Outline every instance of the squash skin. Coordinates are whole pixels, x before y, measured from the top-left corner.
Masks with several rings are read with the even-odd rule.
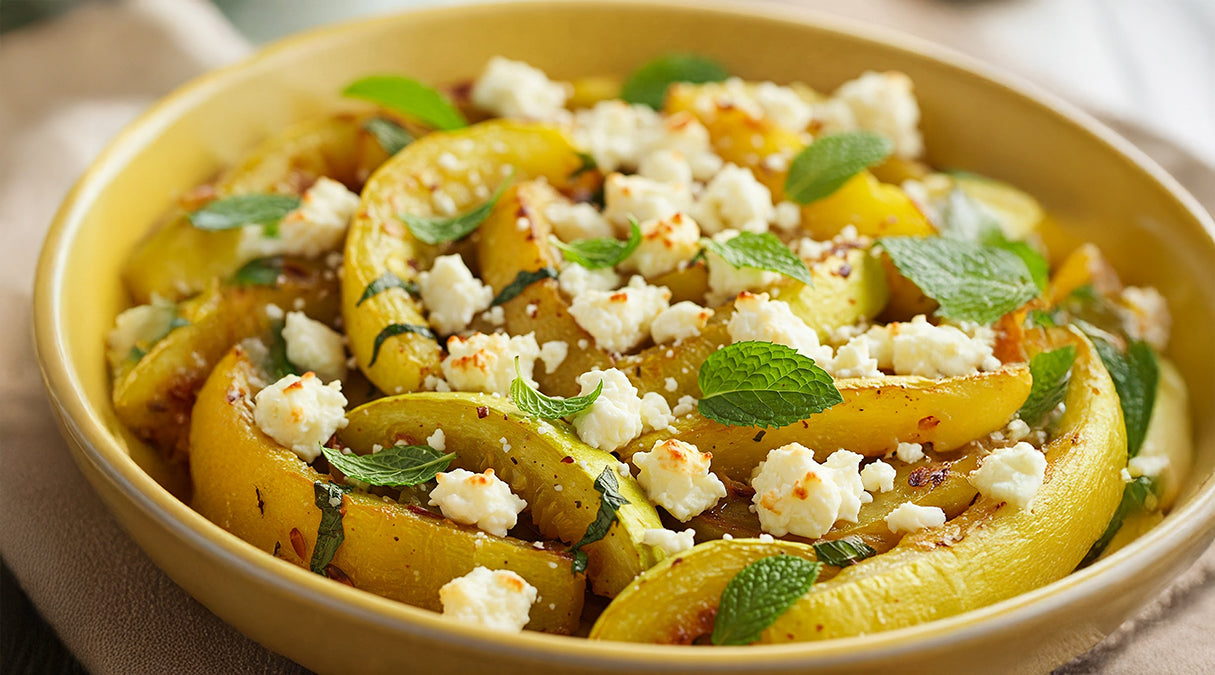
[[[441,612],[438,591],[442,585],[478,566],[513,570],[538,589],[540,597],[531,609],[529,629],[564,634],[572,633],[579,627],[586,576],[571,573],[571,556],[561,551],[534,548],[530,542],[487,535],[474,528],[457,525],[425,510],[366,493],[349,492],[342,499],[344,539],[331,562],[355,588],[424,608]],[[316,540],[321,511],[314,505],[314,482],[327,479],[260,431],[253,422],[251,397],[261,373],[239,345],[225,356],[200,392],[192,424],[190,465],[195,484],[192,507],[213,522],[256,547],[307,569]]]

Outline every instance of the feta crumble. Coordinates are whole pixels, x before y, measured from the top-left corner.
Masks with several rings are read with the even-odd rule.
[[[693,207],[692,214],[705,232],[711,234],[730,229],[760,233],[768,231],[768,223],[776,217],[770,190],[756,179],[750,169],[728,163],[706,186]]]
[[[509,632],[520,632],[528,622],[531,607],[537,599],[538,591],[515,572],[507,570],[492,570],[479,565],[472,572],[452,580],[440,588],[439,595],[443,610],[442,614],[462,622],[481,625],[494,630]]]
[[[574,417],[573,424],[580,439],[587,444],[602,450],[615,451],[642,433],[642,401],[636,389],[625,374],[617,369],[611,368],[605,371],[593,370],[579,376],[577,380],[580,386],[579,396],[591,394],[602,380],[603,390],[591,406]]]
[[[880,460],[876,460],[863,468],[860,473],[864,489],[871,493],[883,493],[893,490],[895,477],[897,473],[893,466]]]
[[[494,294],[492,288],[484,284],[474,276],[458,254],[438,256],[430,270],[419,274],[418,283],[421,298],[429,313],[429,321],[439,334],[449,335],[465,329],[476,314],[489,308]]]
[[[918,443],[911,443],[899,442],[894,453],[895,457],[901,461],[909,464],[918,462],[925,458],[922,444]]]
[[[277,236],[267,237],[261,224],[243,226],[240,239],[238,246],[242,257],[254,258],[275,255],[293,255],[316,258],[339,247],[343,243],[348,224],[359,207],[359,196],[346,188],[342,183],[322,176],[302,194],[299,206],[284,216],[277,225]]]
[[[1002,365],[994,355],[994,334],[991,330],[977,331],[973,338],[959,328],[947,325],[935,326],[927,321],[925,315],[917,315],[912,321],[871,327],[863,336],[869,343],[869,352],[878,362],[878,368],[891,369],[896,375],[915,375],[933,378],[965,375],[981,371],[994,371]]]
[[[640,223],[641,241],[633,253],[620,264],[620,270],[628,272],[638,272],[646,278],[651,278],[675,270],[679,264],[692,258],[699,251],[700,229],[692,218],[682,213],[676,213],[668,217],[656,220],[648,220]]]
[[[900,505],[884,518],[890,531],[895,534],[902,532],[910,533],[925,529],[942,525],[946,522],[946,517],[944,512],[941,508],[933,506],[923,507],[909,501]]]
[[[670,291],[664,287],[649,286],[641,276],[633,276],[627,286],[615,291],[588,290],[574,297],[569,307],[570,314],[578,324],[592,336],[600,348],[612,352],[623,353],[641,344],[649,334],[653,320],[669,307]]]
[[[649,529],[644,533],[642,543],[661,549],[669,556],[673,556],[690,549],[695,545],[695,531],[690,528],[680,532],[664,529]]]
[[[662,149],[648,154],[640,162],[637,173],[638,175],[656,182],[690,186],[693,180],[693,176],[691,166],[681,153],[675,150]]]
[[[260,430],[280,444],[290,449],[306,462],[313,462],[321,453],[321,447],[337,430],[346,426],[345,408],[347,401],[341,392],[341,381],[334,381],[326,385],[311,371],[301,376],[288,375],[260,391],[254,398],[254,420]]]
[[[835,452],[823,465],[815,461],[813,451],[796,442],[772,450],[753,472],[751,485],[755,490],[753,502],[763,530],[777,536],[788,534],[816,538],[828,532],[837,520],[857,521],[860,506],[873,498],[864,489],[858,470],[860,455],[843,450]]]
[[[551,81],[544,72],[523,62],[512,60],[499,56],[493,56],[471,89],[471,99],[474,105],[501,117],[546,120],[559,116],[570,92],[568,85]]]
[[[790,347],[819,364],[830,366],[833,356],[830,346],[820,344],[817,333],[792,312],[788,304],[779,300],[770,300],[768,294],[743,292],[739,294],[735,302],[735,310],[726,327],[733,342],[756,340],[775,343]]]
[[[446,452],[446,440],[444,431],[440,428],[437,428],[431,435],[426,438],[426,444],[431,447],[441,452]]]
[[[567,242],[591,238],[605,238],[614,236],[614,228],[592,203],[574,203],[563,200],[556,200],[544,206],[544,215],[550,222],[553,231],[560,240]]]
[[[473,525],[490,534],[504,538],[509,529],[515,526],[518,514],[527,506],[526,502],[514,494],[506,483],[495,476],[493,469],[487,469],[482,473],[475,473],[462,469],[436,473],[437,486],[429,493],[429,505],[439,506],[443,516],[455,522],[467,525]]]
[[[641,222],[669,218],[677,213],[689,211],[692,201],[691,193],[686,185],[677,185],[657,182],[640,176],[615,173],[609,175],[604,185],[605,208],[603,214],[608,221],[619,228],[627,228],[630,216]]]
[[[654,392],[647,392],[642,398],[641,414],[644,428],[648,430],[658,430],[667,428],[675,419],[671,412],[671,408],[663,396]]]
[[[717,476],[710,472],[712,454],[700,452],[695,446],[677,439],[656,442],[651,451],[635,453],[631,459],[639,471],[637,479],[653,503],[661,506],[681,522],[685,522],[713,506],[726,495],[725,486]]]
[[[875,132],[887,137],[895,144],[894,153],[898,156],[908,158],[918,157],[923,151],[923,140],[919,130],[920,110],[913,92],[913,83],[908,76],[900,72],[887,72],[881,73],[870,71],[855,79],[844,83],[834,92],[834,98],[847,105],[858,128]]]
[[[651,335],[655,344],[661,344],[669,342],[679,343],[683,341],[700,335],[709,320],[714,314],[714,310],[702,307],[690,301],[681,301],[671,306],[658,315],[651,324]]]
[[[564,361],[568,354],[569,348],[568,343],[563,341],[549,341],[541,345],[539,352],[539,359],[543,362],[546,375],[556,371]]]
[[[590,269],[577,264],[567,264],[558,275],[558,284],[560,289],[570,297],[574,298],[588,291],[611,291],[621,286],[621,278],[610,268]]]
[[[533,378],[535,362],[541,354],[533,333],[511,337],[501,333],[487,334],[475,333],[467,337],[453,336],[447,340],[448,355],[440,364],[448,385],[456,391],[494,393],[504,396],[509,395],[510,384],[515,379],[514,358],[519,356],[519,367],[524,380],[532,387],[538,386]]]
[[[713,307],[735,298],[742,291],[758,291],[773,285],[782,278],[777,273],[745,267],[736,268],[712,251],[706,251],[707,278],[708,292],[706,296],[707,303]],[[739,234],[737,230],[725,230],[713,236],[714,241],[725,243]]]
[[[286,314],[285,324],[282,330],[282,336],[286,344],[286,356],[291,363],[301,369],[315,372],[324,381],[340,380],[345,377],[347,372],[344,336],[321,322],[313,320],[301,312],[293,311]]]
[[[968,475],[968,480],[983,496],[1008,503],[1018,509],[1026,509],[1043,483],[1047,463],[1044,455],[1027,442],[1018,442],[1014,446],[997,448],[983,458],[979,467]]]
[[[690,395],[683,395],[677,400],[677,404],[672,408],[672,414],[679,417],[689,414],[697,409],[698,405],[698,399]]]

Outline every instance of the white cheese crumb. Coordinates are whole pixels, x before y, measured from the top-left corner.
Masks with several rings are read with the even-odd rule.
[[[894,453],[898,460],[902,461],[909,464],[918,462],[925,458],[922,444],[918,443],[911,443],[899,442]]]
[[[1005,429],[1005,433],[1009,440],[1016,442],[1021,441],[1030,435],[1031,429],[1029,425],[1018,417],[1009,422]]]
[[[675,419],[667,402],[663,396],[654,392],[647,392],[642,398],[641,412],[644,428],[650,430],[657,430],[664,429],[672,423]]]
[[[1166,455],[1150,455],[1140,454],[1130,459],[1127,468],[1132,478],[1144,476],[1151,478],[1157,478],[1170,466],[1170,458]]]
[[[653,152],[645,156],[641,161],[638,168],[638,175],[657,182],[690,186],[693,179],[691,167],[682,154],[677,151],[664,149]]]
[[[796,442],[772,450],[753,472],[752,486],[755,490],[753,501],[763,530],[777,536],[791,533],[807,537],[819,537],[826,533],[838,519],[856,522],[861,504],[872,499],[864,490],[858,471],[860,455],[842,450],[832,454],[823,465],[815,461],[813,451]]]
[[[709,292],[705,295],[709,305],[716,306],[734,298],[742,291],[757,291],[771,286],[782,278],[777,273],[745,267],[736,268],[712,251],[706,251],[706,261],[708,276],[707,281]],[[725,230],[713,236],[714,241],[725,243],[739,234],[736,230]]]
[[[896,375],[915,375],[934,378],[965,375],[981,371],[994,371],[1002,365],[994,355],[994,335],[990,330],[978,332],[973,338],[955,326],[934,326],[921,314],[908,322],[871,327],[863,336],[869,341],[869,352],[878,362],[879,368],[892,369]]]
[[[933,506],[926,507],[920,506],[909,501],[903,503],[886,516],[884,520],[892,533],[908,532],[908,533],[942,525],[946,522],[946,517],[944,512],[941,508]]]
[[[893,490],[895,477],[897,473],[893,466],[878,459],[866,466],[859,472],[865,489],[872,493],[882,493]]]
[[[568,354],[569,348],[568,343],[563,341],[549,341],[542,344],[539,353],[539,359],[544,363],[545,373],[550,374],[554,372],[564,361]]]
[[[697,409],[698,405],[698,400],[690,395],[683,395],[678,400],[672,411],[673,415],[680,417],[689,414]]]
[[[770,190],[756,179],[750,169],[728,163],[706,186],[696,202],[692,214],[704,232],[711,234],[730,229],[757,232],[767,232],[768,223],[776,217]]]
[[[842,85],[834,92],[834,98],[844,103],[850,109],[856,127],[883,135],[894,142],[896,155],[907,158],[918,157],[923,151],[923,141],[919,130],[920,110],[913,92],[913,83],[908,76],[900,72],[879,73],[870,71]]]
[[[321,454],[321,447],[337,430],[346,426],[347,422],[344,411],[347,401],[341,392],[341,381],[334,381],[326,385],[313,373],[307,372],[302,376],[288,375],[262,390],[254,398],[254,420],[261,431],[282,445],[291,449],[305,462],[311,462]]]
[[[1047,463],[1044,455],[1028,443],[1020,442],[1013,446],[996,448],[983,459],[980,467],[968,474],[968,480],[983,496],[1008,503],[1018,509],[1026,509],[1043,483]]]
[[[359,205],[359,196],[349,190],[341,183],[323,176],[302,194],[298,207],[285,215],[278,224],[276,236],[267,237],[263,226],[258,223],[242,226],[238,250],[242,257],[251,258],[275,255],[293,255],[315,258],[334,250],[342,244],[349,223]]]
[[[609,175],[604,185],[605,208],[603,214],[609,222],[620,228],[627,228],[630,216],[640,222],[665,219],[682,211],[687,212],[690,208],[693,201],[688,186],[662,183],[639,176],[614,173]]]
[[[557,237],[566,243],[590,238],[605,238],[614,236],[614,229],[593,204],[587,203],[574,203],[563,200],[555,200],[544,207],[544,215],[548,218]]]
[[[508,570],[492,570],[478,565],[472,572],[452,580],[440,588],[439,593],[444,615],[463,622],[481,625],[494,630],[519,633],[528,622],[530,610],[537,597],[537,590],[516,573]]]
[[[782,201],[774,206],[773,219],[772,224],[779,229],[786,232],[791,232],[797,230],[801,224],[801,208],[798,204],[788,201]]]
[[[577,264],[569,264],[564,267],[559,274],[558,279],[559,288],[571,298],[575,298],[588,291],[612,291],[621,285],[621,278],[611,268],[590,269]]]
[[[718,477],[710,472],[711,454],[700,452],[695,446],[677,439],[656,442],[651,451],[635,453],[631,459],[639,471],[637,479],[653,503],[661,506],[681,522],[685,522],[713,506],[726,495],[725,486]]]
[[[726,327],[733,343],[755,340],[775,343],[790,347],[820,364],[830,364],[833,358],[831,348],[820,343],[816,332],[792,312],[788,304],[779,300],[770,300],[766,293],[755,294],[744,292],[738,295],[735,304],[735,310]]]
[[[674,393],[678,388],[678,383],[675,378],[671,377],[666,377],[664,381],[664,389],[668,392]]]
[[[640,344],[649,335],[652,322],[659,314],[667,309],[670,292],[666,287],[648,286],[640,276],[634,276],[626,287],[613,291],[588,290],[574,297],[568,310],[577,323],[593,337],[600,348],[617,353],[627,352]]]
[[[485,532],[504,538],[509,529],[515,526],[518,513],[528,506],[526,502],[511,492],[509,485],[495,476],[493,469],[487,469],[482,473],[474,473],[460,468],[436,474],[437,485],[430,493],[429,504],[439,506],[444,517],[461,524],[474,525]]]
[[[695,545],[695,531],[690,528],[680,532],[664,529],[649,529],[644,533],[642,543],[661,549],[669,556],[673,556],[690,549]]]
[[[573,124],[571,136],[576,145],[592,155],[598,167],[605,172],[615,171],[619,168],[635,168],[643,155],[649,151],[654,139],[662,133],[663,121],[660,115],[648,106],[637,104],[631,105],[619,100],[608,100],[600,102],[588,109],[577,110],[573,114]]]
[[[1120,477],[1123,483],[1127,483],[1131,482],[1134,478],[1126,467],[1123,467],[1120,471]]]
[[[286,345],[286,356],[291,363],[302,369],[315,372],[325,382],[343,379],[347,373],[346,366],[345,337],[333,330],[323,323],[313,320],[301,312],[295,311],[287,313],[282,335]]]
[[[495,306],[486,311],[481,313],[481,319],[494,326],[502,326],[505,322],[505,316],[503,306]]]
[[[107,336],[107,357],[112,369],[117,370],[137,346],[147,349],[171,331],[174,319],[177,318],[177,309],[175,304],[154,296],[150,304],[136,306],[125,310],[116,317],[114,327]]]
[[[493,290],[474,277],[458,254],[437,257],[431,269],[418,275],[418,284],[422,301],[429,311],[429,321],[440,334],[453,334],[466,328],[476,313],[488,309],[493,297]]]
[[[665,119],[657,134],[652,137],[644,151],[654,154],[664,152],[674,152],[681,156],[687,163],[693,178],[701,181],[708,180],[721,169],[724,161],[713,151],[709,131],[696,117],[686,112],[678,112]]]
[[[532,387],[538,386],[533,377],[535,362],[541,354],[533,333],[512,337],[499,333],[489,334],[475,333],[467,337],[453,336],[447,340],[448,355],[441,363],[442,371],[451,388],[457,391],[469,391],[509,395],[510,384],[515,378],[514,358],[519,356],[519,367],[525,381]]]
[[[595,370],[580,375],[577,380],[580,386],[579,396],[591,394],[602,380],[603,389],[598,398],[585,410],[574,417],[573,424],[580,439],[587,444],[602,450],[613,451],[622,447],[642,432],[642,401],[636,389],[624,373],[617,369],[611,368],[605,371]]]
[[[857,336],[837,350],[834,359],[830,365],[823,365],[837,378],[883,377],[884,373],[878,369],[878,361],[869,354],[870,343],[866,338]]]
[[[641,241],[633,253],[620,264],[620,270],[628,272],[635,271],[648,278],[654,277],[675,270],[679,264],[692,258],[699,251],[700,229],[691,217],[681,213],[676,213],[665,218],[640,222]]]
[[[428,436],[426,440],[427,445],[441,452],[446,452],[445,433],[441,428],[436,428],[435,432]]]
[[[487,64],[484,70],[471,89],[471,101],[478,107],[501,117],[507,117],[540,120],[553,119],[562,110],[569,92],[566,86],[549,80],[544,72],[523,62],[495,56]]]
[[[265,315],[270,319],[276,321],[285,319],[285,314],[282,308],[273,303],[268,303],[264,308]]]
[[[651,335],[655,344],[661,344],[669,342],[680,342],[700,335],[709,320],[714,314],[714,310],[706,308],[689,301],[681,301],[671,306],[655,317],[651,325]]]

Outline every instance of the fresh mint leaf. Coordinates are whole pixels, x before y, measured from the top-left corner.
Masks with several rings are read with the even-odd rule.
[[[260,225],[266,228],[275,228],[281,219],[300,205],[300,198],[296,196],[275,194],[245,194],[218,199],[189,214],[190,224],[199,229],[213,231],[230,229],[250,225]]]
[[[569,179],[573,180],[586,173],[597,169],[598,165],[593,156],[584,152],[578,152],[577,155],[580,161],[580,165],[573,171],[569,175]]]
[[[554,236],[550,236],[550,244],[562,251],[565,259],[589,269],[611,268],[628,258],[639,245],[641,241],[640,226],[634,218],[630,215],[630,237],[626,242],[611,237],[580,240],[567,244]]]
[[[646,63],[633,72],[624,83],[621,90],[621,99],[629,103],[643,104],[659,111],[663,106],[667,90],[670,85],[677,82],[702,83],[722,81],[729,77],[729,73],[717,62],[707,58],[689,54],[674,53],[661,56]]]
[[[547,396],[533,388],[523,379],[520,369],[518,356],[515,360],[516,377],[510,385],[510,398],[519,409],[528,414],[548,419],[556,419],[581,412],[592,405],[601,393],[603,386],[602,379],[595,390],[587,395],[568,398],[556,398]]]
[[[576,556],[572,566],[574,573],[585,572],[588,561],[587,554],[581,549],[585,546],[601,540],[606,536],[617,516],[618,509],[630,502],[619,493],[615,464],[604,468],[593,484],[595,490],[602,494],[600,504],[596,517],[588,527],[584,536],[569,549]]]
[[[364,121],[363,128],[374,136],[381,147],[389,156],[394,155],[406,146],[415,140],[414,136],[396,122],[390,119],[382,117],[374,117]]]
[[[450,241],[457,241],[472,233],[488,217],[510,181],[508,180],[502,183],[487,201],[461,214],[449,217],[426,217],[400,213],[399,218],[404,221],[412,234],[420,240],[432,245]]]
[[[491,306],[501,305],[515,298],[533,283],[546,279],[557,278],[558,271],[550,267],[545,267],[537,270],[521,270],[510,284],[504,287],[491,301]]]
[[[1030,394],[1018,412],[1021,419],[1031,426],[1035,425],[1062,401],[1067,391],[1070,370],[1074,362],[1076,350],[1072,344],[1054,350],[1041,352],[1033,356],[1030,362],[1032,385]]]
[[[271,330],[267,352],[265,368],[271,382],[275,382],[289,375],[300,375],[300,370],[287,358],[286,341],[282,335],[282,331],[284,327],[284,322],[280,320],[271,323]]]
[[[729,426],[780,427],[799,421],[839,403],[843,400],[831,377],[811,359],[786,346],[767,342],[745,341],[729,345],[711,354],[701,366],[698,379],[702,395],[698,405],[699,412],[705,417]]]
[[[1107,340],[1090,335],[1091,340],[1113,381],[1119,398],[1127,432],[1128,457],[1135,457],[1140,452],[1155,401],[1159,377],[1159,371],[1155,353],[1147,343],[1141,340],[1130,340],[1125,354]]]
[[[443,130],[451,130],[467,126],[467,119],[443,94],[431,87],[410,78],[386,75],[364,77],[348,85],[341,93],[345,96],[366,100],[414,119],[428,126]]]
[[[1022,260],[1039,290],[1045,290],[1049,277],[1049,263],[1039,252],[1024,242],[1009,239],[997,219],[987,208],[960,189],[954,189],[948,196],[942,212],[943,227],[942,236],[974,242],[1007,250]]]
[[[344,540],[342,500],[344,494],[350,491],[352,487],[319,481],[314,482],[314,504],[322,511],[316,541],[310,563],[310,569],[313,573],[328,576],[327,568],[332,560],[338,548]]]
[[[850,535],[837,540],[820,542],[812,545],[819,561],[825,564],[840,567],[849,566],[876,554],[875,550],[869,546],[857,535]]]
[[[349,477],[373,485],[399,487],[412,486],[433,480],[438,472],[445,471],[456,453],[443,453],[427,445],[395,445],[367,455],[346,454],[328,447],[321,448],[330,465]]]
[[[374,340],[372,357],[368,367],[374,366],[384,342],[389,338],[408,333],[418,334],[429,339],[436,340],[437,338],[434,332],[429,327],[425,326],[410,324],[398,324],[394,323],[387,326],[378,334]]]
[[[710,641],[715,645],[745,645],[757,641],[765,629],[769,627],[812,587],[822,567],[821,563],[808,561],[795,556],[779,555],[758,559],[739,572],[727,585],[722,594],[715,619]]]
[[[701,243],[704,248],[716,254],[735,268],[751,268],[779,273],[808,285],[813,285],[810,273],[804,262],[772,233],[756,233],[744,231],[730,239],[721,242],[705,238]]]
[[[798,154],[790,164],[785,184],[787,198],[801,204],[807,204],[831,195],[850,179],[861,171],[886,159],[893,151],[893,143],[885,137],[868,131],[856,131],[823,136],[815,140]]]
[[[1126,484],[1123,495],[1107,528],[1092,546],[1079,566],[1082,567],[1092,563],[1100,557],[1128,517],[1141,513],[1149,512],[1157,508],[1159,486],[1149,477],[1141,476]]]
[[[974,242],[941,237],[885,237],[877,242],[888,254],[900,272],[940,305],[937,314],[950,319],[987,324],[1016,309],[1038,296],[1038,289],[1023,261],[1014,254],[1002,248],[987,246]]]
[[[256,285],[275,286],[283,271],[283,256],[270,256],[249,261],[233,274],[230,283],[237,286],[252,286]]]
[[[378,294],[393,288],[399,288],[410,294],[415,294],[419,291],[417,285],[411,282],[407,282],[399,278],[395,273],[386,270],[378,277],[367,285],[356,304],[357,307]]]

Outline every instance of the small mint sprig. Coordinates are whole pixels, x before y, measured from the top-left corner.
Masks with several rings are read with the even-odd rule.
[[[260,194],[237,195],[215,200],[188,215],[189,220],[195,228],[212,231],[226,230],[249,225],[259,225],[266,229],[267,235],[272,235],[278,224],[285,216],[300,205],[300,198],[292,195]]]
[[[813,544],[813,548],[819,561],[825,564],[840,567],[852,565],[876,554],[875,550],[869,546],[857,535],[851,535],[836,540],[826,541]]]
[[[589,269],[611,268],[628,258],[641,243],[641,229],[635,218],[629,215],[630,235],[626,242],[611,237],[587,239],[566,243],[554,236],[550,236],[550,243],[561,251],[565,259]]]
[[[1138,455],[1143,443],[1154,406],[1159,379],[1159,369],[1155,353],[1147,343],[1141,340],[1130,340],[1125,353],[1106,340],[1090,335],[1091,340],[1113,381],[1123,414],[1127,436],[1128,456],[1132,458]]]
[[[396,122],[390,119],[382,117],[373,117],[363,123],[363,129],[374,136],[381,148],[390,156],[394,155],[406,146],[415,140],[414,136]]]
[[[663,107],[666,93],[670,85],[677,82],[702,83],[722,81],[728,78],[729,74],[719,63],[707,58],[689,54],[674,53],[658,57],[641,66],[626,79],[621,90],[621,99],[629,103],[646,105],[657,110]]]
[[[959,188],[955,188],[948,196],[942,212],[942,236],[956,239],[972,241],[988,246],[1004,249],[1014,254],[1024,262],[1039,290],[1045,290],[1049,277],[1049,264],[1045,257],[1026,242],[1010,240],[995,217],[986,207],[972,198]]]
[[[808,204],[832,194],[859,172],[886,159],[893,150],[893,143],[885,137],[871,132],[859,131],[829,135],[818,138],[800,152],[790,163],[785,185],[785,192],[789,199],[801,204]]]
[[[700,367],[698,381],[702,394],[697,407],[701,415],[728,426],[780,427],[800,421],[841,402],[843,398],[830,375],[808,358],[789,347],[768,342],[746,341],[729,345],[711,354]]]
[[[443,453],[427,445],[394,445],[378,452],[365,455],[352,454],[346,455],[337,450],[322,446],[322,451],[331,466],[341,471],[346,476],[375,486],[408,487],[433,480],[436,474],[447,469],[456,453]]]
[[[808,592],[818,577],[823,564],[788,555],[778,555],[758,559],[739,572],[727,585],[722,594],[715,619],[710,641],[715,645],[746,645],[754,642],[800,598]]]
[[[404,213],[397,216],[405,223],[412,234],[418,239],[428,244],[434,245],[450,241],[457,241],[467,236],[479,227],[490,214],[504,191],[511,182],[509,178],[499,186],[487,201],[463,213],[448,217],[427,217]]]
[[[612,523],[616,520],[619,509],[630,502],[620,494],[616,473],[617,469],[613,464],[604,468],[593,484],[594,489],[601,494],[601,502],[595,518],[588,527],[583,537],[570,548],[574,556],[572,570],[575,574],[587,571],[588,557],[583,547],[603,539],[610,530]]]
[[[516,375],[510,386],[510,398],[519,409],[528,414],[547,419],[556,419],[576,414],[590,407],[602,392],[603,384],[602,379],[595,390],[589,394],[565,399],[550,397],[531,387],[522,376],[518,358],[516,355],[514,363]]]
[[[431,87],[411,78],[388,75],[375,75],[356,80],[342,90],[344,96],[366,100],[416,120],[428,126],[442,130],[457,129],[468,125],[466,118],[443,94]]]
[[[345,493],[351,491],[352,487],[317,480],[314,484],[314,502],[321,512],[316,541],[310,561],[309,568],[313,573],[328,577],[328,568],[338,548],[344,540],[342,499]]]
[[[506,303],[518,296],[531,284],[547,279],[558,278],[558,271],[551,267],[544,267],[537,270],[522,270],[518,272],[513,280],[502,289],[490,302],[492,308]]]
[[[745,267],[778,273],[809,285],[813,285],[810,273],[804,262],[772,233],[756,233],[744,231],[722,243],[708,238],[701,241],[704,248],[714,253],[735,268]]]
[[[1075,359],[1076,349],[1072,344],[1064,347],[1035,354],[1030,361],[1030,369],[1032,380],[1031,392],[1018,412],[1019,417],[1030,426],[1038,424],[1041,419],[1061,402],[1066,394],[1070,371]]]

